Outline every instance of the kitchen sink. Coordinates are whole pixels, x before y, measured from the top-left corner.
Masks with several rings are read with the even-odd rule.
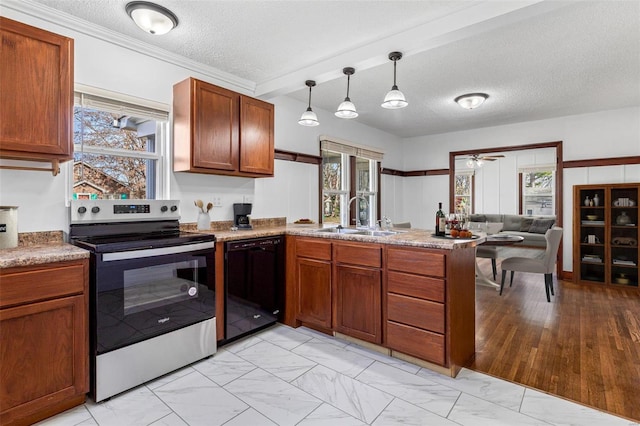
[[[334,233],[356,235],[362,235],[378,237],[389,236],[395,235],[404,231],[394,231],[358,229],[350,228],[346,228],[333,227],[329,228],[325,228],[317,230],[316,232],[325,233]]]
[[[314,232],[325,233],[330,233],[349,234],[357,234],[361,232],[362,230],[350,228],[335,227],[332,227],[328,228],[323,228],[316,231]]]

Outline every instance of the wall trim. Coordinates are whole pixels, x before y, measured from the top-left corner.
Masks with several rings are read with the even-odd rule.
[[[381,174],[405,177],[426,176],[449,175],[449,169],[432,169],[426,170],[404,171],[399,170],[384,168],[381,169]]]
[[[625,157],[620,157],[604,158],[583,160],[563,161],[563,167],[566,168],[593,167],[607,166],[628,165],[635,165],[640,164],[640,156],[629,156]]]
[[[274,158],[280,160],[311,164],[320,165],[322,164],[322,157],[315,155],[301,153],[283,150],[275,149],[274,152]]]

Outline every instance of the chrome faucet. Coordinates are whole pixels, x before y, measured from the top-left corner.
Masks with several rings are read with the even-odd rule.
[[[384,230],[390,230],[392,227],[392,222],[388,217],[384,216],[383,217],[382,219],[377,221],[378,222],[381,229]]]
[[[347,215],[348,219],[347,219],[348,221],[350,217],[350,213],[351,203],[355,200],[359,198],[365,201],[365,202],[368,208],[369,204],[368,200],[363,196],[361,195],[357,195],[353,197],[348,201],[347,211]],[[358,211],[356,209],[356,227],[361,227],[360,216]]]

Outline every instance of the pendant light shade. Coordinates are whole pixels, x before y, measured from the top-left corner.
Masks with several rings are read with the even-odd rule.
[[[466,94],[456,97],[454,101],[462,107],[466,109],[473,109],[482,105],[489,96],[484,93],[469,93],[471,94]]]
[[[355,73],[355,69],[351,67],[345,67],[342,72],[347,76],[348,80],[347,85],[347,94],[343,102],[339,106],[335,114],[338,118],[350,119],[358,117],[355,105],[351,101],[349,97],[350,80],[350,76]]]
[[[308,80],[304,83],[309,87],[309,98],[308,107],[299,120],[298,124],[305,126],[315,126],[319,125],[316,113],[312,111],[311,104],[311,93],[312,87],[316,86],[316,82],[312,80]]]
[[[156,35],[166,34],[178,25],[178,19],[171,11],[163,7],[150,2],[140,1],[135,1],[127,4],[125,8],[126,12],[136,24],[139,27],[144,31],[151,34]]]
[[[402,52],[391,52],[388,57],[393,61],[394,65],[394,79],[392,89],[387,93],[381,106],[388,109],[397,109],[406,107],[408,104],[404,95],[398,88],[396,82],[396,62],[402,58]]]

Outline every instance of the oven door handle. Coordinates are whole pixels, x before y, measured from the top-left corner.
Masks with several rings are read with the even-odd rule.
[[[105,262],[123,260],[135,259],[147,257],[158,256],[173,254],[187,253],[207,249],[212,249],[215,247],[214,242],[203,242],[201,243],[157,248],[138,250],[120,252],[104,253],[102,259]]]

